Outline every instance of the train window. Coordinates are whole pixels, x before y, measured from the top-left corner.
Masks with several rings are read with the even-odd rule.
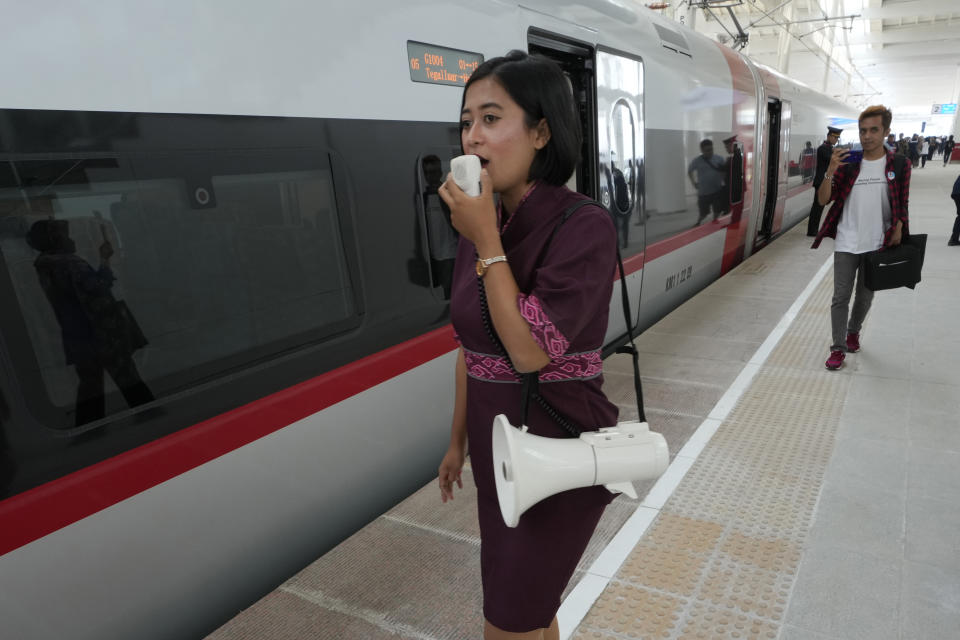
[[[5,267],[28,335],[29,349],[19,351],[21,369],[39,375],[40,384],[26,385],[29,404],[48,427],[67,428],[83,425],[207,379],[357,326],[361,314],[351,227],[339,208],[331,155],[318,149],[244,149],[147,152],[8,153],[0,177],[0,218],[18,220],[18,232],[0,235],[0,278]]]

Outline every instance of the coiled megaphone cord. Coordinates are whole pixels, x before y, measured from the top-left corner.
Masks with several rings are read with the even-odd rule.
[[[532,396],[550,417],[573,437],[579,437],[582,430],[552,407],[539,393],[539,381],[537,372],[522,374],[518,372],[503,344],[493,328],[484,284],[481,276],[477,276],[479,299],[482,313],[481,317],[484,328],[488,336],[506,360],[517,379],[521,381],[522,409],[521,421],[526,425],[529,400]]]
[[[552,407],[538,392],[539,382],[538,373],[521,374],[517,371],[504,346],[493,328],[482,276],[477,276],[482,322],[487,335],[506,360],[514,374],[522,384],[522,423],[526,423],[530,396],[534,398],[547,414],[558,424],[574,437],[579,437],[582,430]],[[632,356],[633,364],[635,390],[638,410],[638,417],[641,422],[646,422],[639,368],[639,354],[634,343],[633,327],[625,271],[618,240],[616,250],[621,286],[622,304],[627,331],[628,343],[616,349],[616,353],[628,354]],[[598,202],[591,200],[582,200],[565,210],[541,251],[541,255],[545,255],[546,251],[560,227],[575,211],[584,206],[593,204],[600,208],[606,208]]]

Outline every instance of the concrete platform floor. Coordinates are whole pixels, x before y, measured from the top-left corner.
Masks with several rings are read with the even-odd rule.
[[[914,171],[911,199],[912,231],[929,235],[923,282],[915,289],[878,293],[863,331],[863,349],[838,372],[826,371],[832,277],[831,242],[812,252],[800,224],[647,331],[638,339],[648,421],[669,441],[673,465],[656,486],[642,487],[641,501],[619,496],[608,509],[567,591],[560,615],[562,637],[610,639],[640,638],[933,639],[960,637],[960,369],[960,335],[954,330],[959,313],[960,247],[946,247],[955,209],[948,193],[959,169],[930,164]],[[452,504],[442,506],[431,483],[312,564],[209,637],[216,640],[286,638],[370,638],[464,639],[480,637],[479,538],[470,483]],[[614,356],[605,363],[606,391],[628,418],[633,400],[628,358]]]

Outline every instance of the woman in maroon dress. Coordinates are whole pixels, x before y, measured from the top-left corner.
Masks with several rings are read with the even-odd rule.
[[[486,640],[522,638],[553,640],[559,637],[556,616],[561,596],[612,494],[602,486],[571,490],[547,498],[523,513],[516,528],[507,528],[499,510],[492,464],[492,424],[495,415],[504,413],[515,426],[521,424],[521,392],[518,377],[484,329],[478,287],[484,287],[493,326],[517,372],[539,372],[541,395],[560,413],[583,430],[612,426],[617,422],[617,408],[602,394],[602,347],[616,264],[616,233],[609,213],[595,204],[583,206],[558,228],[556,235],[548,242],[564,210],[587,197],[564,187],[580,156],[581,134],[570,88],[560,69],[549,60],[514,51],[481,64],[465,87],[461,115],[461,141],[464,152],[481,157],[481,196],[470,198],[449,177],[438,191],[452,211],[451,221],[461,235],[453,281],[451,317],[461,345],[456,366],[456,395],[450,447],[438,470],[442,501],[453,498],[453,482],[459,483],[468,441],[478,498]],[[570,437],[537,403],[531,403],[527,423],[532,434],[551,437]]]

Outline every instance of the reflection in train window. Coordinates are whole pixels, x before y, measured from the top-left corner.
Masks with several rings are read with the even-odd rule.
[[[58,416],[48,425],[64,429],[89,422],[186,386],[357,325],[360,313],[349,230],[337,208],[331,160],[326,153],[274,150],[244,152],[196,152],[31,159],[13,157],[0,177],[0,217],[19,220],[21,233],[0,235],[0,251],[15,292],[42,384],[28,388],[31,405],[44,404],[39,413]]]
[[[630,215],[634,199],[635,182],[634,178],[635,170],[634,163],[635,131],[629,105],[622,99],[615,104],[611,118],[611,153],[612,189],[613,194],[612,203],[618,215]]]
[[[408,264],[408,271],[411,281],[418,285],[432,287],[445,301],[450,298],[453,275],[453,269],[460,236],[452,226],[450,210],[437,192],[450,170],[450,160],[460,153],[457,147],[431,149],[417,158],[417,190],[418,220],[415,246],[417,254]]]

